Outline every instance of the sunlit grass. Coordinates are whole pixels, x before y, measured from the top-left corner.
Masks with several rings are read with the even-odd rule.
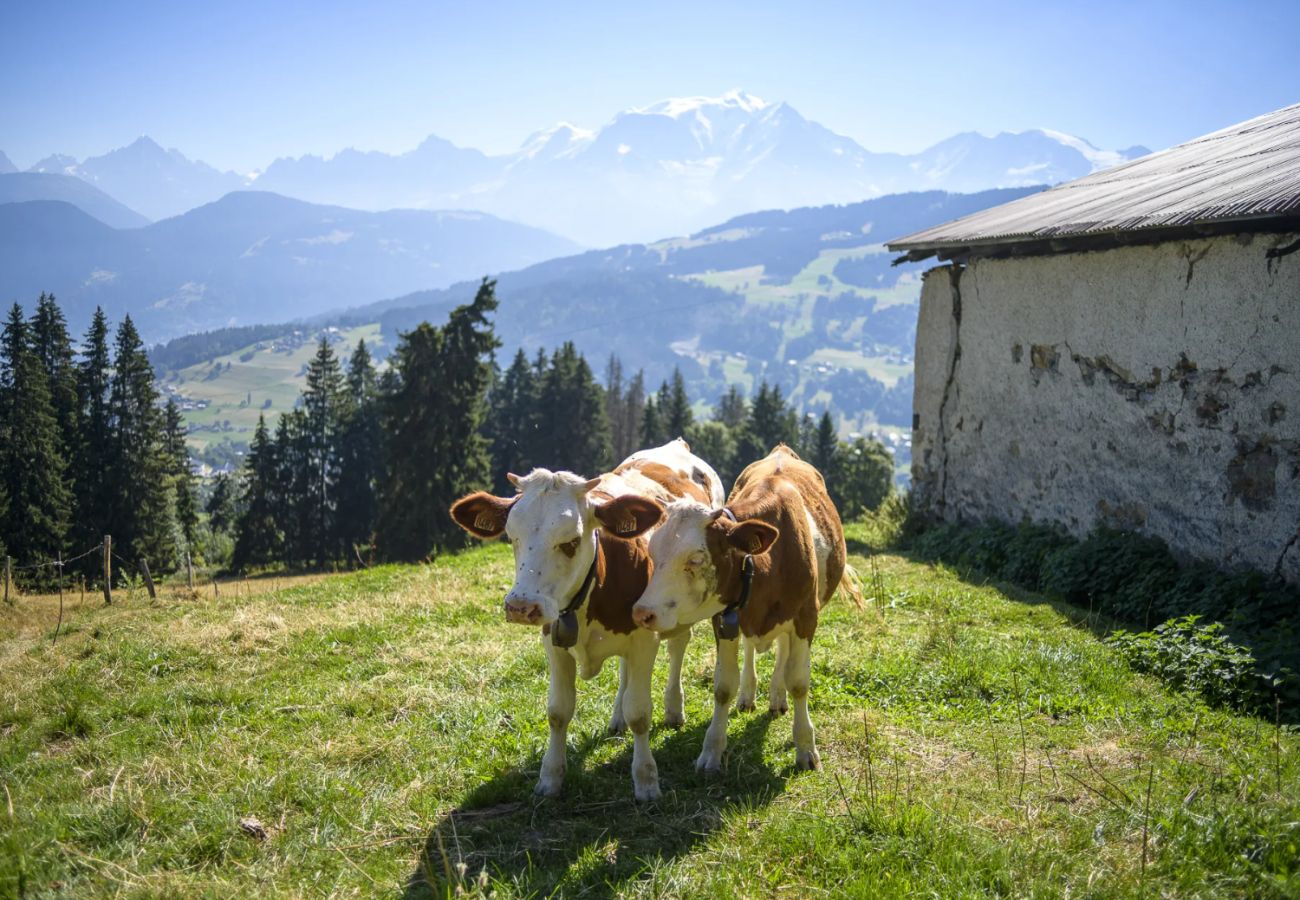
[[[45,622],[11,622],[31,612],[0,610],[0,858],[0,894],[188,896],[444,893],[459,886],[516,895],[811,896],[1228,894],[1262,896],[1296,894],[1300,781],[1296,737],[1268,722],[1213,709],[1133,673],[1086,626],[1083,612],[961,581],[954,574],[891,555],[854,556],[869,602],[866,611],[838,601],[826,610],[815,642],[812,706],[825,771],[795,773],[787,718],[735,714],[725,773],[705,778],[692,770],[711,705],[711,640],[701,629],[686,666],[687,727],[678,733],[656,725],[652,738],[666,796],[648,807],[632,801],[628,740],[604,734],[617,675],[612,665],[580,690],[565,795],[555,802],[531,795],[546,735],[545,664],[536,633],[501,622],[498,601],[509,576],[508,549],[496,544],[421,567],[391,567],[216,598],[134,597],[73,610],[56,645]],[[849,536],[860,553],[873,543],[870,527],[854,525]]]

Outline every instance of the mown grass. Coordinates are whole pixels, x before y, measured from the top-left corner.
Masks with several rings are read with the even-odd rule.
[[[1021,592],[1006,593],[897,556],[855,557],[872,601],[866,612],[838,602],[827,609],[814,648],[813,712],[825,771],[795,773],[787,719],[737,713],[725,773],[709,778],[692,771],[711,705],[711,642],[701,631],[687,656],[687,727],[652,732],[665,798],[645,807],[632,801],[628,740],[604,734],[616,678],[613,665],[580,690],[565,795],[554,802],[531,794],[546,736],[545,664],[535,633],[500,622],[498,598],[509,577],[508,549],[497,544],[420,567],[387,567],[253,596],[131,602],[74,611],[55,646],[47,633],[10,634],[0,663],[0,895],[165,896],[371,895],[440,896],[462,889],[514,896],[952,896],[1295,895],[1300,892],[1300,775],[1296,734],[1265,721],[1218,710],[1131,672],[1084,624],[1086,613]],[[850,530],[854,548],[873,542],[867,528]]]

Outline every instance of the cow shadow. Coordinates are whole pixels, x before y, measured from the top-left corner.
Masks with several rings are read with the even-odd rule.
[[[441,817],[430,832],[406,886],[404,900],[451,896],[461,889],[472,891],[482,878],[509,885],[510,892],[526,896],[548,896],[554,893],[606,896],[616,893],[619,885],[642,876],[691,851],[723,826],[733,812],[763,807],[780,794],[794,771],[792,750],[787,764],[777,770],[764,761],[763,751],[772,718],[764,712],[733,713],[723,772],[711,775],[697,773],[694,768],[708,722],[675,731],[660,728],[653,738],[663,797],[654,803],[639,804],[632,798],[630,737],[612,739],[597,733],[570,740],[564,795],[554,800],[533,795],[541,754],[534,754],[524,766],[505,771],[471,791],[455,809]],[[612,760],[588,766],[588,757],[606,740],[623,740],[625,746]]]

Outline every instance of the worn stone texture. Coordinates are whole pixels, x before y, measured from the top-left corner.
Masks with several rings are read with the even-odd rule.
[[[1058,522],[1077,535],[1100,523],[1160,536],[1177,552],[1232,568],[1251,567],[1300,583],[1300,253],[1267,256],[1300,240],[1293,234],[1218,237],[1081,253],[974,262],[935,268],[925,276],[918,327],[913,447],[913,492],[919,508],[946,519]]]

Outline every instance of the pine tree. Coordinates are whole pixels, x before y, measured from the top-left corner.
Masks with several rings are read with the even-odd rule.
[[[715,419],[732,429],[739,429],[746,423],[748,416],[748,406],[737,386],[732,384],[721,398],[715,414]]]
[[[667,396],[667,403],[663,404],[664,391],[660,391],[662,416],[666,427],[667,441],[679,437],[685,437],[694,420],[683,377],[679,368],[675,367],[673,373]]]
[[[73,531],[73,540],[77,548],[92,546],[110,529],[113,510],[112,485],[109,473],[109,455],[111,447],[111,424],[109,406],[109,392],[111,369],[107,321],[102,309],[97,308],[84,340],[82,357],[77,366],[78,433],[75,452],[72,459],[74,495],[79,503]],[[98,570],[98,561],[90,559],[82,565],[88,576],[93,576]]]
[[[763,380],[753,400],[748,421],[738,441],[738,461],[742,466],[766,456],[777,444],[784,443],[792,447],[798,444],[798,424],[796,414],[786,404],[779,386],[771,387]]]
[[[306,414],[301,407],[281,416],[277,423],[273,454],[277,468],[272,493],[276,521],[283,536],[279,561],[290,567],[299,567],[312,560],[314,547],[313,540],[314,511],[311,494],[312,468],[309,461]]]
[[[336,498],[334,494],[340,471],[339,440],[345,401],[344,379],[338,360],[327,338],[322,336],[314,356],[307,368],[305,389],[302,396],[304,417],[302,422],[303,456],[301,462],[307,469],[302,473],[305,533],[301,537],[305,555],[303,561],[314,561],[318,566],[339,558],[341,549],[337,541],[338,533],[335,523]]]
[[[643,371],[639,370],[629,383],[624,397],[622,431],[626,440],[621,455],[616,453],[613,460],[617,463],[642,447],[640,443],[642,432],[642,424],[646,406],[645,380]]]
[[[606,418],[610,426],[611,448],[613,460],[623,460],[631,451],[630,446],[632,442],[629,435],[625,433],[624,428],[626,420],[626,395],[621,360],[611,352],[607,363],[604,390]]]
[[[46,376],[54,412],[59,425],[60,437],[60,452],[65,461],[72,459],[78,440],[78,405],[77,372],[73,359],[73,351],[66,321],[52,294],[41,293],[32,323],[33,345]]]
[[[209,527],[215,534],[224,534],[229,532],[235,527],[238,517],[237,487],[229,474],[220,471],[214,478],[212,492],[204,509],[209,517]]]
[[[128,315],[116,331],[113,372],[109,387],[109,410],[108,483],[111,506],[109,526],[117,553],[134,565],[142,558],[152,562],[156,572],[168,569],[177,563],[175,508],[167,476],[171,464],[162,440],[162,427],[152,369],[142,342]]]
[[[830,479],[833,469],[837,444],[837,434],[834,423],[829,411],[825,411],[819,423],[810,460],[814,466],[822,472],[825,478]]]
[[[232,563],[233,567],[240,570],[272,563],[281,557],[283,536],[277,524],[275,489],[279,475],[278,462],[275,457],[275,449],[268,432],[264,416],[260,416],[245,462],[241,503],[242,509],[236,524],[236,540]]]
[[[484,278],[472,303],[455,308],[442,329],[425,322],[402,336],[392,358],[393,377],[386,379],[382,410],[386,448],[385,477],[376,529],[376,547],[389,558],[417,560],[441,549],[464,545],[464,533],[451,522],[445,511],[459,495],[488,485],[492,469],[486,439],[481,432],[492,368],[492,354],[498,345],[488,316],[496,310],[495,282]]]
[[[539,418],[535,453],[539,463],[553,469],[564,469],[590,476],[605,470],[611,463],[610,435],[601,389],[585,359],[577,351],[572,342],[565,342],[553,355],[538,390]]]
[[[187,443],[187,432],[181,412],[174,399],[169,399],[164,410],[163,423],[163,434],[164,450],[167,461],[167,474],[170,479],[177,522],[186,548],[192,551],[199,527],[199,513],[196,484],[190,464],[190,458]]]
[[[816,446],[817,432],[818,425],[817,420],[812,413],[805,413],[798,421],[798,442],[793,448],[806,460],[811,459]]]
[[[365,342],[360,340],[349,361],[338,453],[339,463],[338,483],[336,489],[336,520],[337,540],[344,553],[351,556],[359,545],[370,545],[377,505],[376,492],[381,463],[382,437],[378,415],[377,375]]]
[[[508,473],[524,474],[534,466],[534,448],[539,424],[537,372],[521,348],[516,354],[510,366],[493,387],[489,400],[489,411],[484,430],[489,440],[492,463],[491,479],[494,490],[505,493],[511,490],[506,477]]]
[[[9,554],[21,561],[41,562],[52,559],[65,548],[71,501],[64,479],[65,468],[58,422],[51,398],[48,380],[20,305],[14,303],[0,337],[0,420],[4,430],[0,437],[0,471],[7,508],[0,529],[0,538]]]
[[[647,448],[659,446],[666,442],[664,435],[664,427],[656,397],[648,397],[643,408],[640,428],[642,447]]]

